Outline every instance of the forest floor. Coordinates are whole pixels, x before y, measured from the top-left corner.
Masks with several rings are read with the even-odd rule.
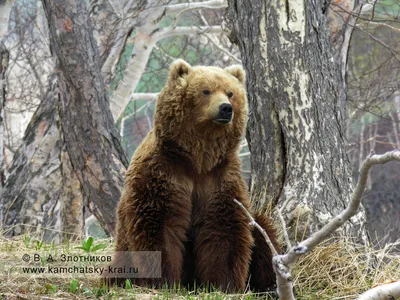
[[[257,294],[249,292],[242,294],[229,295],[217,291],[210,293],[200,291],[194,292],[176,287],[168,289],[153,290],[131,286],[125,289],[115,287],[108,289],[100,286],[98,274],[33,274],[30,268],[47,267],[54,264],[61,259],[61,253],[65,254],[64,259],[75,255],[90,256],[106,256],[112,254],[113,244],[108,240],[94,240],[90,238],[81,243],[66,243],[62,245],[48,244],[26,235],[16,238],[0,238],[0,299],[140,299],[275,299],[271,296],[266,294]],[[293,273],[297,299],[354,299],[361,293],[376,285],[400,279],[400,255],[393,254],[390,246],[377,250],[364,247],[356,247],[348,243],[331,240],[320,246],[306,256],[295,266]],[[78,262],[66,261],[58,265],[65,266],[76,266]]]

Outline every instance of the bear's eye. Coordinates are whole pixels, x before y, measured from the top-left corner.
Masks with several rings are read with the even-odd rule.
[[[212,93],[208,90],[203,90],[203,94],[205,95],[209,95]]]
[[[232,98],[233,96],[233,92],[228,92],[227,94],[228,98]]]

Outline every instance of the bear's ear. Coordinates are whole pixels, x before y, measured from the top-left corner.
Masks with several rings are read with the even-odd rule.
[[[170,82],[174,82],[179,81],[180,84],[182,84],[181,79],[183,79],[184,80],[191,70],[191,66],[188,63],[181,59],[178,59],[173,62],[170,67],[169,72],[169,80]]]
[[[245,72],[242,67],[243,66],[238,65],[235,65],[228,67],[224,69],[226,71],[238,79],[238,80],[241,84],[245,85],[245,83],[246,77]]]

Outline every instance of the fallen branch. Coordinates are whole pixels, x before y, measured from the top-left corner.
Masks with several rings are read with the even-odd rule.
[[[370,300],[399,299],[400,297],[400,281],[396,281],[396,282],[385,284],[383,284],[369,290],[361,295],[358,299],[359,300]]]

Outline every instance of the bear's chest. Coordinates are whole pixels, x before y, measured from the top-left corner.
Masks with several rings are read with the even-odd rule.
[[[203,176],[199,179],[195,180],[191,199],[192,205],[195,208],[201,208],[207,205],[207,199],[210,199],[215,193],[217,189],[217,185],[218,185],[215,181],[215,180],[214,176],[209,175],[207,176]]]
[[[202,221],[207,212],[212,201],[214,201],[219,198],[220,188],[221,187],[220,178],[214,174],[210,174],[208,175],[204,175],[194,181],[193,189],[191,197],[192,211],[191,217],[192,225],[195,225]]]

